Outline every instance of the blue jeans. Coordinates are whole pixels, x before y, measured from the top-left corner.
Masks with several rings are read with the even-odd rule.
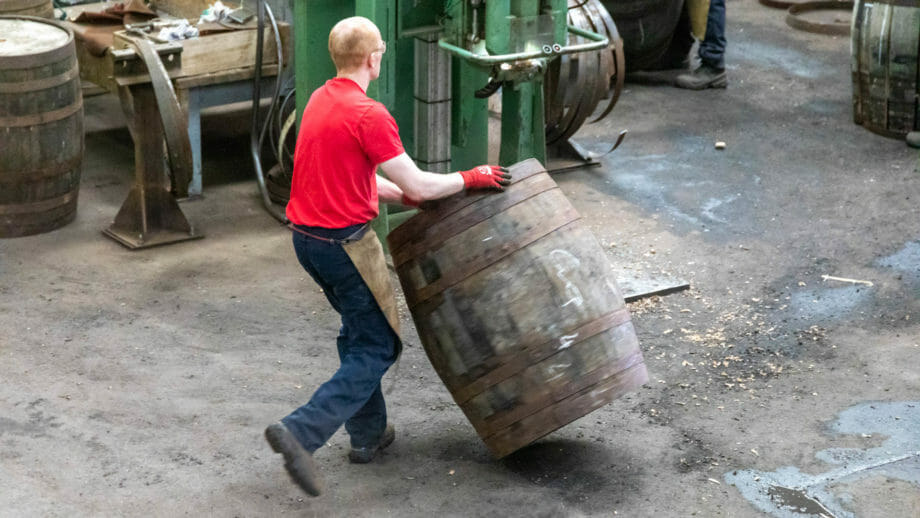
[[[725,28],[725,0],[710,0],[710,5],[708,11],[706,33],[699,47],[699,54],[702,65],[719,70],[724,70],[724,55],[726,47]]]
[[[322,446],[344,422],[353,447],[365,447],[377,445],[384,432],[387,420],[386,406],[381,388],[381,378],[397,358],[400,345],[399,340],[370,291],[341,245],[323,241],[293,232],[294,249],[301,264],[322,289],[333,308],[340,314],[342,323],[337,340],[340,367],[331,378],[319,387],[308,402],[281,420],[307,451],[313,452]],[[334,239],[343,239],[355,231],[358,226],[332,230],[309,228],[310,233]]]

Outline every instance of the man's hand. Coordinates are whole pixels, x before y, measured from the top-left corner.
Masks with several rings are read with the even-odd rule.
[[[475,189],[488,188],[502,190],[511,183],[511,175],[504,168],[494,165],[481,165],[469,170],[459,172],[464,181],[464,187],[467,189]]]

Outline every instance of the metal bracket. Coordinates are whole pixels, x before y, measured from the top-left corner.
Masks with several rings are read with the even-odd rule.
[[[568,32],[589,39],[593,43],[587,43],[563,46],[558,45],[545,45],[539,50],[524,52],[494,55],[478,54],[452,44],[443,39],[438,39],[438,45],[449,52],[467,60],[478,66],[489,67],[501,64],[540,58],[551,58],[559,55],[603,49],[609,44],[609,39],[599,34],[581,29],[572,25],[567,25]]]
[[[566,139],[547,146],[547,171],[551,173],[565,172],[583,167],[601,166],[600,159],[616,150],[624,140],[628,132],[627,130],[622,130],[615,141],[608,150],[602,153],[597,153],[587,150],[572,139]]]
[[[137,54],[149,76],[148,81],[121,87],[119,91],[135,144],[135,183],[110,227],[102,232],[129,248],[135,249],[200,238],[183,214],[174,197],[187,195],[192,168],[192,156],[186,119],[182,111],[163,62],[153,43],[145,37],[129,38],[130,43],[135,46]],[[164,136],[167,144],[166,158],[170,165],[173,193],[167,187],[162,144]]]
[[[150,82],[150,75],[145,64],[134,48],[125,48],[121,49],[108,49],[112,59],[112,73],[114,81],[118,86],[127,86],[141,83]],[[181,57],[183,48],[181,44],[174,43],[154,44],[155,49],[166,72],[169,77],[177,76],[181,73],[182,63]]]

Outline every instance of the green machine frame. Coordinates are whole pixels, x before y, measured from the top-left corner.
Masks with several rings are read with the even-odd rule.
[[[488,161],[489,140],[487,96],[502,87],[502,113],[499,164],[508,165],[533,156],[546,164],[543,76],[549,61],[561,54],[599,49],[608,45],[607,38],[566,24],[567,0],[302,0],[294,2],[295,74],[298,113],[302,112],[311,92],[336,74],[328,50],[328,34],[336,22],[350,16],[364,16],[376,23],[387,45],[379,79],[371,83],[367,94],[386,105],[398,123],[405,148],[423,169],[444,172],[470,168]],[[434,121],[449,113],[449,146],[443,145],[439,157],[421,156],[424,152],[412,153],[431,144],[432,134],[429,127],[419,127],[420,113]],[[381,236],[410,215],[412,211],[390,213],[384,204],[374,227]],[[435,91],[449,81],[449,94],[438,95],[431,104],[419,100],[418,82]],[[587,42],[567,46],[570,32]],[[438,60],[438,69],[429,69],[430,60]]]

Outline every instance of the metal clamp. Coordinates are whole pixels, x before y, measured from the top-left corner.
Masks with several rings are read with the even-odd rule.
[[[545,45],[539,50],[515,53],[494,55],[487,55],[477,54],[452,44],[443,39],[438,39],[438,45],[449,52],[472,62],[477,65],[488,67],[503,63],[560,55],[603,49],[609,44],[609,39],[605,36],[576,27],[572,25],[567,25],[567,32],[583,37],[593,42],[566,46],[555,44],[551,46]]]

